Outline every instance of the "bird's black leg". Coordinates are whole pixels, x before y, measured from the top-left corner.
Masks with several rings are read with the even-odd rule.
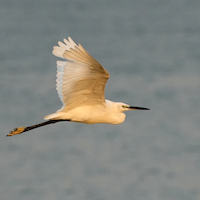
[[[37,124],[32,126],[26,127],[20,127],[16,128],[12,131],[6,136],[12,136],[18,134],[20,134],[24,132],[29,131],[36,128],[50,124],[59,122],[64,121],[72,121],[70,120],[49,120],[47,121],[46,121],[42,123]]]

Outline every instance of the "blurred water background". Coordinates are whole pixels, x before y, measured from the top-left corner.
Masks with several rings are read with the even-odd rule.
[[[200,194],[200,22],[200,0],[104,0],[100,1],[84,0],[42,0],[38,1],[16,0],[1,0],[0,5],[0,125],[0,199],[5,200],[65,200],[200,200]],[[71,123],[60,123],[51,125],[9,138],[5,136],[15,127],[32,125],[43,121],[43,117],[54,112],[62,106],[55,89],[56,67],[56,59],[51,53],[53,47],[58,41],[69,36],[77,43],[81,43],[84,48],[108,70],[111,76],[106,86],[106,98],[115,101],[121,101],[134,106],[150,107],[151,111],[141,111],[127,112],[126,121],[120,125],[106,125],[102,124],[90,125]]]

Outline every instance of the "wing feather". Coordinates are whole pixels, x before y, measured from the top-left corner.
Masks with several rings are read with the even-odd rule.
[[[57,61],[57,78],[56,83],[57,81],[56,87],[59,97],[63,103],[62,111],[66,111],[74,108],[80,105],[82,106],[94,104],[100,104],[105,102],[104,91],[106,83],[109,77],[109,73],[91,56],[85,50],[79,43],[78,47],[73,40],[69,36],[68,40],[64,39],[64,43],[58,41],[58,46],[54,46],[53,54],[59,57],[67,59],[67,61]]]

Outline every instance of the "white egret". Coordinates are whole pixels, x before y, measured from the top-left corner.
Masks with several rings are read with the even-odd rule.
[[[42,123],[27,127],[19,127],[10,132],[11,133],[6,136],[10,136],[18,134],[46,125],[62,121],[68,121],[84,123],[89,124],[101,123],[118,124],[124,122],[126,115],[122,112],[130,110],[149,110],[148,108],[131,106],[124,103],[118,102],[113,102],[109,100],[105,100],[104,91],[106,83],[109,78],[109,73],[92,57],[91,57],[81,45],[82,44],[77,45],[69,36],[68,40],[64,39],[64,43],[59,41],[58,44],[60,46],[55,46],[52,53],[56,56],[67,60],[63,61],[57,61],[57,81],[56,87],[59,97],[63,104],[63,107],[55,113],[49,115],[44,118],[46,121]]]

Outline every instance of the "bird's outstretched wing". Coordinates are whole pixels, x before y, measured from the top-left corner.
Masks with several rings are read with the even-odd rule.
[[[58,92],[60,98],[63,103],[62,111],[66,111],[74,108],[81,105],[81,106],[99,104],[105,102],[104,91],[106,83],[109,77],[109,73],[92,57],[91,57],[81,45],[82,44],[76,45],[74,41],[69,37],[68,40],[64,39],[64,43],[58,42],[59,46],[55,46],[52,53],[56,56],[63,58],[68,60],[66,61],[57,61],[57,78],[56,82],[57,82],[56,88]]]

